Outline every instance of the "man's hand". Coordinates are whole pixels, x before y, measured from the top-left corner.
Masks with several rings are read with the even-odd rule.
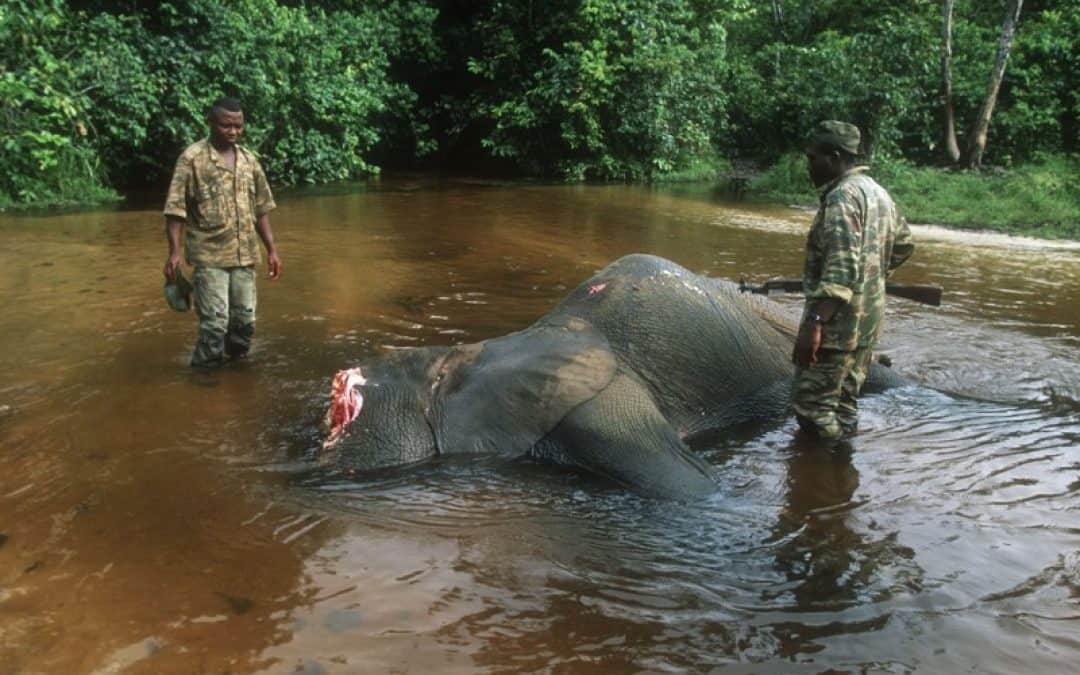
[[[184,225],[184,220],[173,216],[166,216],[166,222],[165,229],[168,246],[168,256],[163,271],[165,277],[170,281],[175,281],[177,271],[180,267],[181,255],[180,256],[181,246],[180,240]]]
[[[282,264],[276,251],[271,251],[268,255],[268,271],[271,281],[277,280],[280,276],[282,271]]]
[[[799,367],[806,368],[818,361],[817,354],[822,341],[822,324],[807,317],[800,325],[794,352],[794,361]]]
[[[169,255],[164,266],[163,272],[166,279],[170,281],[174,281],[176,277],[176,271],[179,269],[181,261],[179,253],[175,253]]]
[[[269,213],[264,213],[258,217],[255,224],[255,228],[265,247],[267,252],[268,264],[268,275],[272,282],[280,277],[282,270],[282,264],[276,250]]]

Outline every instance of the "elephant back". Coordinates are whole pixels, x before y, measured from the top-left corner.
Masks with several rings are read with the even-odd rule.
[[[608,342],[622,371],[631,373],[648,387],[661,410],[683,434],[723,422],[728,424],[778,412],[787,405],[786,391],[792,372],[790,359],[795,323],[768,300],[739,292],[735,283],[699,276],[668,260],[648,255],[634,255],[620,258],[575,289],[540,323],[563,324],[572,317],[589,322]],[[776,390],[763,399],[760,392]]]

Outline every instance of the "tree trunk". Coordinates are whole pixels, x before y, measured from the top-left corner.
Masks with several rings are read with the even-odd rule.
[[[780,0],[773,0],[772,5],[774,24],[778,34],[785,42],[789,40],[785,28],[784,10]]]
[[[943,5],[942,49],[941,61],[942,81],[942,99],[944,114],[943,147],[948,160],[953,164],[957,163],[961,157],[955,130],[955,119],[952,95],[952,81],[951,70],[952,50],[951,37],[954,0],[944,0]]]
[[[987,139],[987,132],[1005,69],[1012,39],[1022,6],[1023,0],[1010,0],[1003,26],[993,70],[988,84],[987,95],[974,122],[964,163],[967,168],[976,168],[980,166]]]

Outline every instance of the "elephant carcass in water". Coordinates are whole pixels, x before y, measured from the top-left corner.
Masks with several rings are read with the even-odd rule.
[[[362,470],[406,464],[443,454],[486,453],[532,457],[597,473],[648,495],[687,498],[708,494],[716,486],[709,466],[689,449],[684,440],[699,433],[784,414],[788,409],[796,319],[764,296],[741,293],[733,282],[700,276],[662,258],[639,254],[620,258],[577,287],[550,312],[525,330],[474,344],[395,351],[338,374],[327,422],[330,429],[325,447],[334,449],[336,462],[349,469]]]

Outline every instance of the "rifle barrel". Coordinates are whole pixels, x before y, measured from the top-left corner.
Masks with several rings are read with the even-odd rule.
[[[887,283],[886,288],[887,294],[908,299],[933,306],[940,306],[943,290],[940,286],[932,285]],[[803,280],[795,279],[773,279],[765,282],[760,287],[746,287],[753,292],[767,295],[771,291],[794,292],[803,292]]]

